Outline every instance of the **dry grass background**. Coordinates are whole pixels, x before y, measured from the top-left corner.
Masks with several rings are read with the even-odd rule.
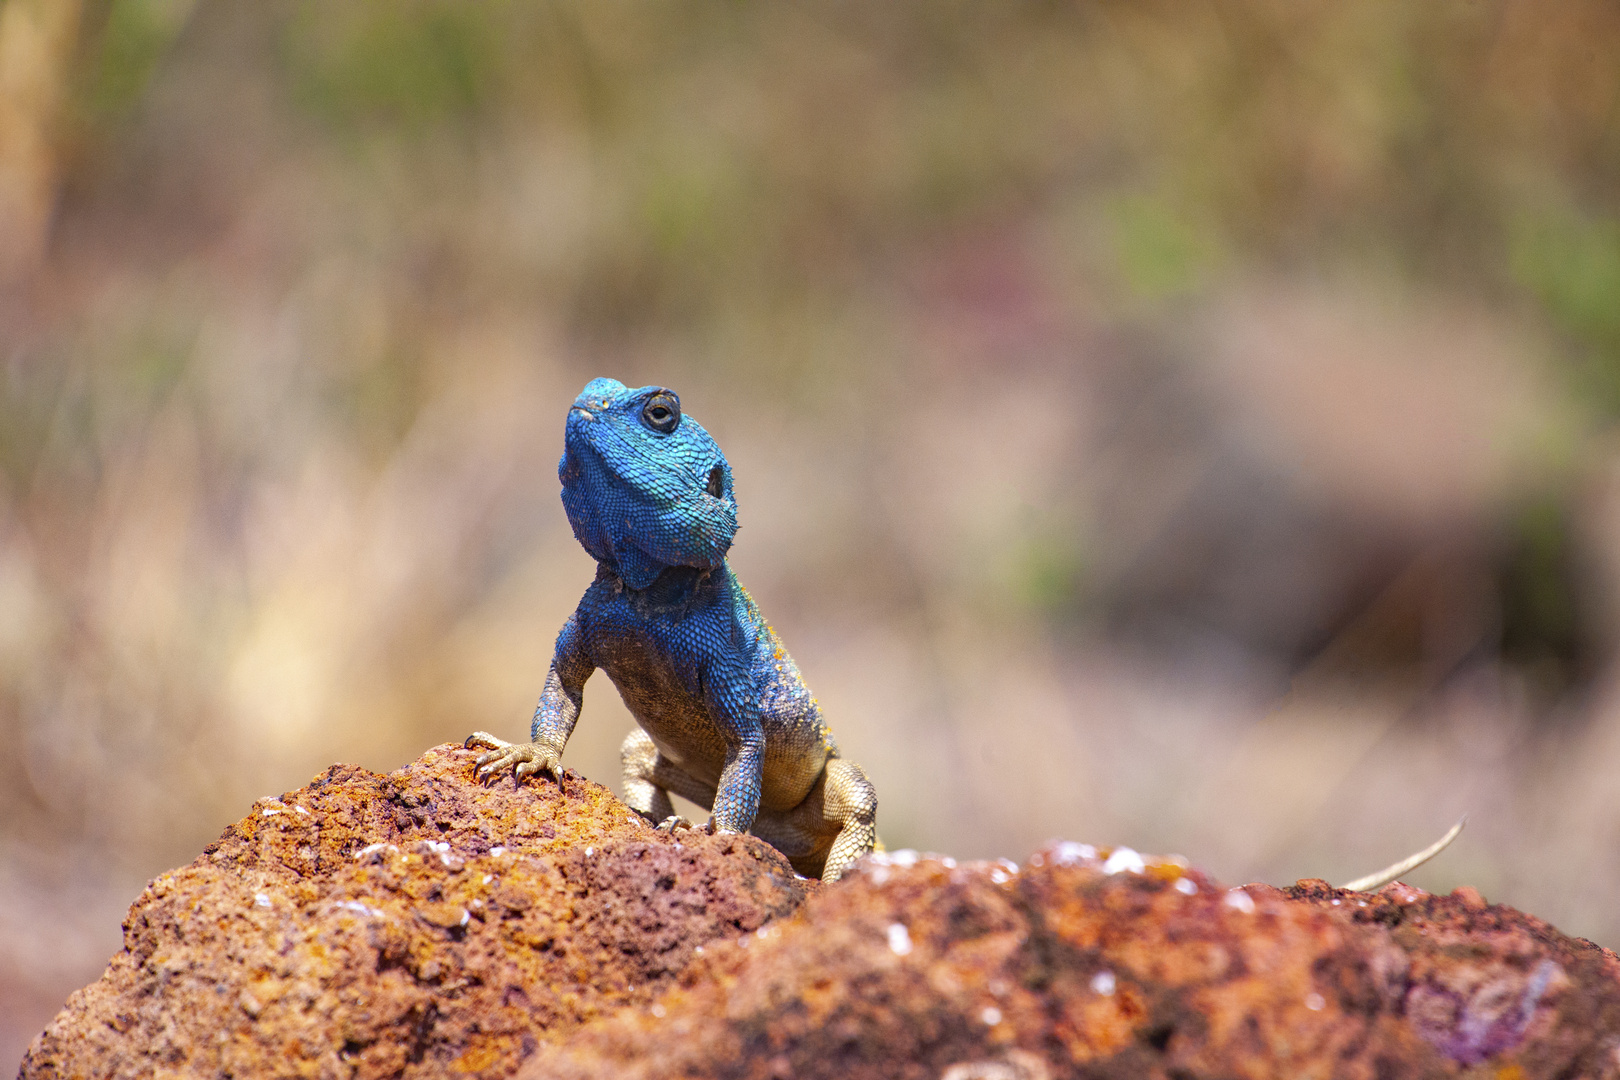
[[[15,1057],[70,990],[96,976],[144,879],[193,855],[257,796],[294,787],[334,760],[386,771],[476,727],[523,734],[556,632],[592,574],[555,497],[565,406],[593,374],[675,386],[735,464],[743,523],[733,560],[879,790],[888,843],[1015,859],[1052,834],[1184,854],[1230,881],[1353,876],[1424,844],[1466,810],[1470,831],[1416,882],[1440,890],[1465,882],[1610,946],[1620,944],[1620,690],[1613,670],[1620,531],[1620,13],[1603,0],[1414,3],[688,4],[234,0],[4,0],[0,5],[0,1022],[0,1046]],[[567,763],[616,784],[616,746],[630,722],[605,680],[593,681]]]

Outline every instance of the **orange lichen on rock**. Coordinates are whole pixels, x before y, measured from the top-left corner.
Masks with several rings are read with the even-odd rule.
[[[563,793],[553,782],[473,784],[472,755],[445,745],[391,776],[335,765],[302,790],[260,802],[191,865],[157,878],[135,902],[125,923],[125,946],[101,980],[78,993],[29,1050],[22,1076],[147,1076],[170,1069],[199,1074],[337,1076],[508,1075],[539,1045],[632,1002],[643,1002],[684,966],[701,942],[754,929],[797,906],[806,890],[782,857],[754,838],[659,835],[604,789],[569,773]]]
[[[443,746],[389,777],[336,765],[303,790],[261,802],[192,865],[156,879],[130,909],[123,950],[100,981],[76,994],[24,1059],[22,1077],[145,1076],[162,1073],[331,1077],[899,1077],[1016,1080],[1065,1077],[1620,1078],[1620,958],[1465,889],[1444,898],[1394,883],[1375,895],[1347,893],[1319,882],[1226,889],[1180,863],[1064,842],[1039,851],[1024,868],[900,852],[866,858],[847,879],[827,888],[796,878],[778,853],[754,838],[657,833],[600,787],[582,780],[472,783],[473,755]]]

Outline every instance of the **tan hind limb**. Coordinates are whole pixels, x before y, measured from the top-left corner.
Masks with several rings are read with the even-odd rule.
[[[837,821],[841,826],[828,855],[821,879],[825,882],[835,881],[859,858],[873,851],[878,842],[875,821],[877,805],[876,791],[857,764],[835,757],[827,762],[824,804],[824,817],[829,821]]]
[[[874,789],[858,765],[840,758],[827,759],[821,774],[800,804],[787,811],[760,811],[750,832],[784,853],[797,873],[829,882],[836,881],[857,859],[875,849],[876,839],[875,817],[877,802]]]
[[[691,822],[675,814],[670,794],[676,794],[706,808],[712,807],[716,789],[686,773],[662,755],[653,741],[639,726],[629,732],[621,745],[621,760],[625,802],[633,810],[660,828],[694,827]]]

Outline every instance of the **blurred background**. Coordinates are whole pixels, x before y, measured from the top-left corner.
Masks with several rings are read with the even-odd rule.
[[[743,521],[732,562],[794,653],[847,751],[875,780],[888,844],[1019,860],[1050,836],[1183,854],[1228,882],[1355,877],[1429,843],[1466,810],[1469,831],[1413,882],[1441,892],[1464,882],[1607,946],[1620,945],[1620,436],[1620,10],[1609,0],[1530,0],[792,4],[354,0],[0,0],[0,1059],[10,1060],[119,946],[122,912],[150,876],[188,861],[258,796],[293,789],[336,760],[389,771],[478,727],[522,739],[559,628],[593,574],[562,515],[555,472],[566,405],[592,375],[673,386],[733,461]],[[614,787],[627,713],[598,676],[566,763]]]

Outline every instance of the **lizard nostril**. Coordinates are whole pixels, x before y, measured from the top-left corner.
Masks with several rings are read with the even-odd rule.
[[[724,475],[722,467],[716,464],[710,471],[706,488],[707,492],[712,496],[717,498],[721,497],[723,492]]]

